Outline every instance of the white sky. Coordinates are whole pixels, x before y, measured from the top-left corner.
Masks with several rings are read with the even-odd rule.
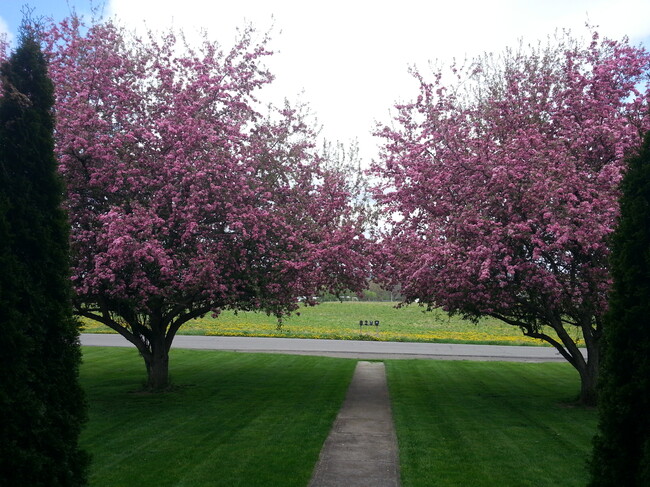
[[[471,57],[486,51],[499,51],[523,38],[526,42],[541,39],[558,28],[571,28],[576,35],[585,35],[584,23],[596,24],[603,35],[619,38],[627,34],[635,45],[642,42],[650,49],[650,0],[402,0],[398,2],[341,0],[315,2],[289,0],[106,0],[105,13],[116,16],[127,25],[163,28],[172,23],[188,32],[203,27],[226,47],[232,45],[236,29],[249,20],[262,34],[273,26],[271,47],[277,53],[266,61],[277,78],[272,87],[264,88],[270,100],[296,99],[301,92],[323,126],[323,135],[330,140],[359,140],[361,152],[366,160],[375,156],[377,141],[370,135],[377,121],[389,122],[389,108],[397,101],[410,99],[417,95],[417,86],[407,71],[410,64],[425,68],[428,60]],[[66,8],[68,3],[79,6],[85,3],[80,0],[31,0],[38,14],[47,15]],[[8,2],[19,4],[19,0],[0,0],[0,32]]]

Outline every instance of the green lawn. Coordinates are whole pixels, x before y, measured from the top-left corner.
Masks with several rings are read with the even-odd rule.
[[[90,418],[80,442],[93,456],[90,481],[92,487],[239,486],[306,486],[322,446],[344,397],[355,366],[355,361],[317,357],[242,354],[204,351],[172,350],[172,378],[178,389],[164,394],[145,394],[137,392],[141,388],[142,360],[135,350],[122,348],[89,348],[84,348],[84,363],[81,370],[81,382],[87,394]]]
[[[176,390],[161,394],[141,394],[142,360],[133,349],[85,347],[80,381],[87,393],[90,419],[82,435],[82,446],[92,453],[91,486],[121,487],[210,486],[307,486],[320,450],[343,399],[357,361],[353,360],[317,357],[187,350],[172,350],[171,371]],[[401,469],[404,487],[415,486],[511,487],[532,486],[583,486],[586,481],[585,463],[596,424],[596,411],[572,407],[569,402],[579,388],[578,378],[570,365],[484,362],[404,361],[386,361],[394,414],[400,445]]]
[[[314,307],[304,307],[296,314],[286,319],[281,330],[277,330],[277,320],[263,313],[224,311],[218,318],[206,317],[188,322],[181,327],[180,334],[283,337],[300,338],[363,339],[389,341],[414,341],[454,343],[508,344],[513,345],[546,345],[542,341],[524,337],[519,329],[505,324],[495,319],[483,319],[477,325],[457,317],[449,317],[441,309],[427,312],[424,307],[413,305],[396,309],[396,303],[380,302],[326,302]],[[106,326],[85,320],[85,332],[111,332]],[[359,327],[359,320],[381,321],[379,327],[369,326]]]
[[[583,487],[588,481],[586,462],[591,452],[591,440],[596,428],[596,411],[573,407],[571,402],[579,388],[579,379],[570,365],[557,363],[537,364],[486,362],[415,361],[387,361],[387,372],[400,448],[401,471],[404,487],[527,487]]]

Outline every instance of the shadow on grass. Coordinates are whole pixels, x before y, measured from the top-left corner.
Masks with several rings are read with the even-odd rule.
[[[141,487],[154,486],[199,485],[248,486],[306,485],[348,386],[355,366],[355,361],[317,357],[271,355],[255,355],[227,352],[172,350],[170,362],[174,384],[170,390],[162,394],[137,392],[145,371],[144,364],[134,349],[86,348],[81,376],[90,407],[90,420],[82,436],[82,443],[94,456],[91,472],[91,486],[137,485]]]

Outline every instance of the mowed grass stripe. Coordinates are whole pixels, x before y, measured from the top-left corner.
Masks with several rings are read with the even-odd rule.
[[[596,425],[596,411],[572,407],[570,402],[579,389],[579,379],[568,364],[526,364],[516,363],[420,361],[387,361],[387,371],[400,449],[401,470],[404,487],[415,486],[500,486],[584,486],[587,480],[586,462],[591,448],[591,441]]]
[[[303,486],[307,484],[323,443],[343,400],[355,366],[352,360],[316,357],[242,354],[224,352],[173,350],[171,356],[172,381],[178,386],[173,392],[158,394],[139,394],[144,374],[144,364],[136,351],[129,349],[85,348],[81,378],[90,406],[90,420],[82,436],[82,444],[94,455],[90,478],[92,486],[255,486]]]
[[[306,485],[325,439],[347,390],[356,362],[351,360],[297,356],[241,354],[223,352],[176,350],[172,352],[172,375],[178,389],[161,395],[138,393],[144,374],[143,362],[133,349],[86,348],[81,378],[90,403],[90,420],[81,442],[94,456],[91,477],[91,486],[245,486]],[[416,361],[386,361],[394,415],[400,444],[401,469],[404,486],[583,486],[587,480],[585,465],[596,424],[596,411],[572,407],[570,401],[578,392],[579,382],[575,372],[567,364],[527,364],[484,362]]]

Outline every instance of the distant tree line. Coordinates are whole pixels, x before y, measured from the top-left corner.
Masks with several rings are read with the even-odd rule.
[[[318,302],[344,301],[356,301],[379,302],[400,302],[403,298],[398,286],[392,290],[384,288],[381,284],[374,281],[369,281],[364,290],[359,294],[354,293],[348,289],[337,295],[330,293],[325,293],[318,296]]]

